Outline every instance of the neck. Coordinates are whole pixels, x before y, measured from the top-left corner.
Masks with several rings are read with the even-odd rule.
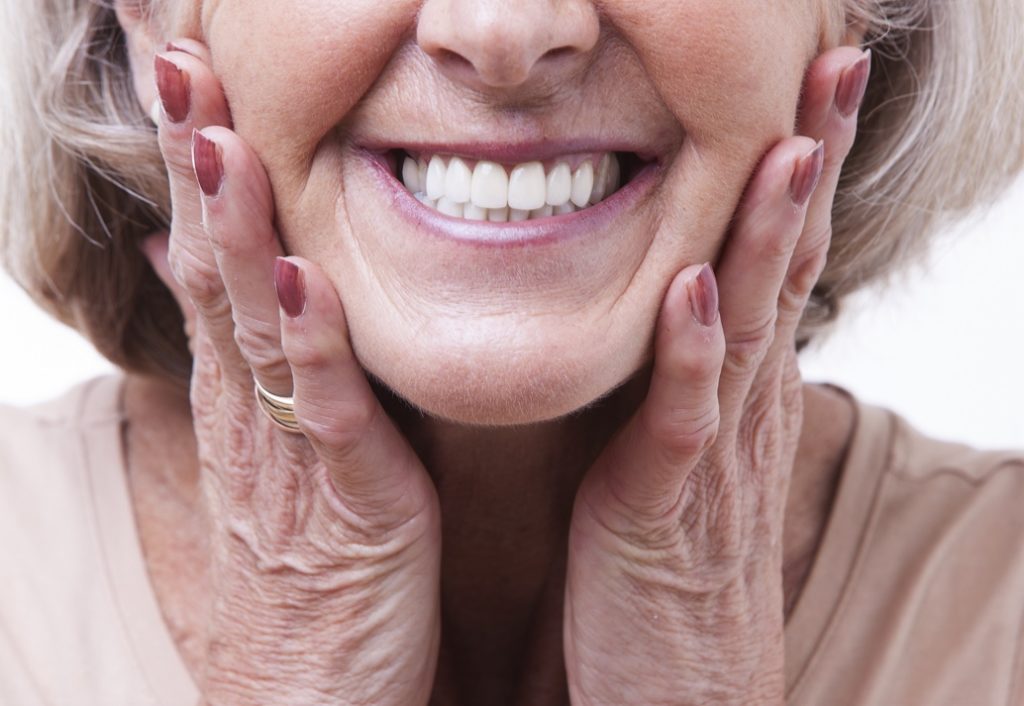
[[[639,403],[648,380],[642,374],[597,403],[572,415],[538,424],[512,427],[471,427],[419,415],[384,390],[377,391],[385,407],[418,453],[437,486],[442,511],[442,613],[444,622],[438,693],[460,686],[444,703],[508,703],[509,694],[523,693],[516,703],[546,704],[532,685],[564,684],[558,672],[561,666],[561,609],[568,528],[577,486],[609,438]],[[524,675],[531,675],[532,684],[524,684]],[[554,664],[556,673],[545,674]]]

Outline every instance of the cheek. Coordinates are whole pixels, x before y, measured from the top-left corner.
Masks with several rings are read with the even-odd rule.
[[[605,12],[635,50],[647,76],[665,104],[686,133],[686,143],[669,172],[662,206],[666,222],[679,225],[660,242],[668,265],[660,276],[670,277],[679,265],[714,259],[723,242],[725,230],[761,157],[778,141],[793,134],[803,77],[819,43],[819,21],[811,0],[795,0],[753,4],[746,0],[651,0],[642,4],[624,1],[607,3]]]
[[[417,0],[348,0],[342,3],[325,0],[305,0],[293,3],[276,0],[225,0],[209,12],[204,22],[216,74],[220,76],[232,111],[236,130],[260,154],[273,181],[280,180],[285,187],[306,180],[309,163],[296,163],[296,155],[311,157],[319,143],[367,91],[416,22]]]
[[[774,141],[791,134],[803,75],[818,45],[818,21],[810,0],[796,0],[754,4],[746,0],[661,0],[643,3],[623,2],[608,7],[608,13],[632,45],[664,101],[687,132],[689,139],[702,149],[715,149],[749,140]]]

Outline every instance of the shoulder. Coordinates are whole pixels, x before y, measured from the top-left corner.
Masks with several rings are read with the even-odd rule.
[[[935,551],[944,556],[944,561],[963,566],[985,558],[997,565],[1010,561],[1020,566],[1021,593],[1024,597],[1024,511],[1024,449],[981,449],[965,443],[933,438],[895,411],[858,402],[859,429],[850,453],[854,461],[847,468],[861,478],[877,477],[872,490],[873,540],[892,546],[902,544],[907,551]]]
[[[849,396],[857,411],[857,426],[849,451],[848,465],[870,465],[872,471],[878,471],[881,478],[922,485],[959,485],[964,492],[1006,476],[1014,477],[1017,482],[1024,484],[1024,449],[983,449],[960,441],[935,438],[919,429],[909,420],[896,411],[856,399],[846,391],[836,387]]]
[[[56,538],[60,533],[56,529],[72,525],[75,517],[80,521],[86,499],[92,497],[87,469],[97,454],[112,456],[110,440],[117,437],[112,431],[121,423],[120,393],[122,378],[118,376],[104,376],[80,383],[54,400],[29,407],[0,406],[0,524],[5,530],[0,541],[6,547],[19,540],[44,543],[43,537]]]
[[[13,460],[52,450],[32,443],[50,438],[66,437],[70,433],[120,422],[122,416],[120,398],[123,379],[121,375],[116,374],[94,378],[76,385],[54,399],[24,407],[0,404],[0,462]]]
[[[1024,685],[1024,511],[1024,452],[1017,450],[982,450],[963,443],[933,439],[893,411],[855,400],[858,418],[834,511],[808,591],[814,589],[815,610],[828,616],[813,667],[806,672],[795,703],[828,703],[830,693],[851,694],[849,703],[961,703],[1002,705]]]
[[[978,598],[1004,590],[1005,606],[1019,613],[1024,607],[1024,501],[1024,451],[1009,449],[980,449],[964,443],[931,438],[898,414],[887,412],[891,431],[887,459],[877,497],[874,533],[875,546],[899,547],[918,562],[930,562],[927,572],[931,580],[943,577],[938,585],[955,586]],[[983,577],[987,579],[983,585],[973,585]]]
[[[975,494],[987,485],[1009,486],[1017,490],[1017,501],[1024,499],[1024,449],[981,449],[961,442],[935,439],[917,429],[912,423],[894,412],[887,412],[891,431],[891,442],[888,463],[888,474],[905,482],[921,485],[959,486],[964,494]]]
[[[148,644],[133,645],[128,630],[135,627],[150,640],[160,627],[149,618],[144,569],[132,519],[121,459],[121,376],[110,376],[83,382],[52,401],[28,407],[0,406],[0,573],[0,656],[13,654],[13,659],[0,659],[0,703],[95,704],[155,703],[135,662]]]

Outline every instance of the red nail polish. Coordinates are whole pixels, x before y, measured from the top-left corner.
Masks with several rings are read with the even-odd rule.
[[[713,270],[707,262],[702,268],[689,289],[691,308],[695,319],[701,326],[710,327],[717,321],[719,313],[719,297],[717,283]]]
[[[192,153],[194,170],[198,181],[204,194],[211,197],[219,194],[224,178],[223,165],[220,147],[197,130],[193,130]]]
[[[157,87],[164,110],[171,122],[180,123],[186,119],[190,111],[190,83],[188,74],[163,56],[157,55],[154,63]]]
[[[274,275],[275,279],[275,287],[280,305],[289,317],[295,318],[301,315],[304,311],[306,303],[306,297],[304,281],[301,270],[293,263],[279,256],[275,261]]]
[[[837,110],[844,117],[850,117],[860,106],[864,97],[870,73],[871,63],[871,52],[869,48],[855,63],[847,67],[842,73],[838,82],[834,102]]]
[[[824,163],[824,142],[820,140],[812,151],[797,161],[791,179],[790,190],[791,198],[794,204],[801,207],[805,205],[816,188],[822,174]]]

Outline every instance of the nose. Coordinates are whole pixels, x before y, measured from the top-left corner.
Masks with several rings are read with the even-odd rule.
[[[449,78],[477,90],[513,88],[536,82],[549,83],[564,79],[585,67],[599,36],[600,24],[597,12],[590,0],[425,0],[417,23],[417,40],[421,48]]]

